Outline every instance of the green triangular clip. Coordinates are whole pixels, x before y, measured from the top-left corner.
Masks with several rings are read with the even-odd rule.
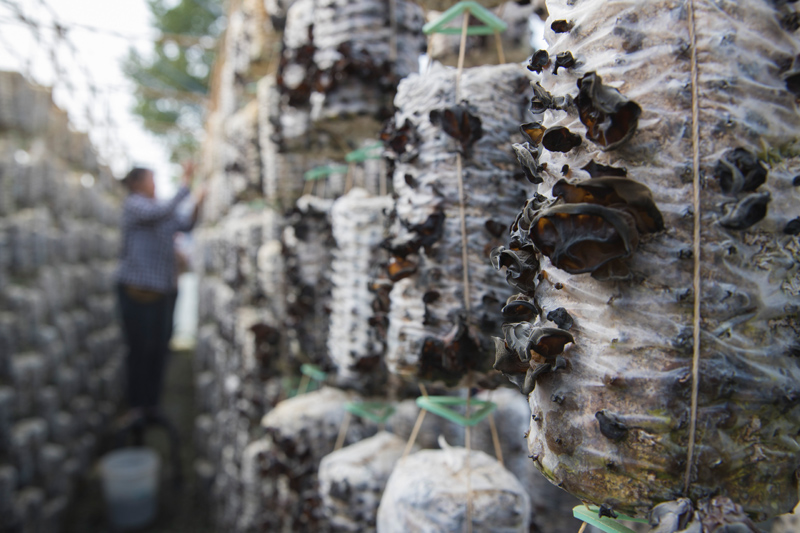
[[[379,424],[384,423],[395,411],[395,407],[385,402],[373,401],[367,401],[365,402],[349,402],[345,404],[345,409],[349,412],[357,416],[368,419]]]
[[[304,173],[304,180],[308,181],[321,179],[332,174],[347,174],[348,166],[338,165],[326,165],[322,166],[316,167]]]
[[[496,404],[492,402],[473,399],[469,399],[470,406],[476,409],[467,417],[449,408],[449,406],[467,406],[467,400],[462,398],[447,396],[421,396],[416,399],[416,402],[419,407],[457,424],[464,426],[474,426],[497,408]]]
[[[286,393],[287,398],[292,398],[298,395],[299,389],[300,378],[295,376],[291,377],[286,377],[282,378],[282,386]],[[319,382],[316,380],[312,380],[310,384],[306,388],[304,392],[309,392],[319,389]]]
[[[446,27],[447,24],[457,17],[465,12],[469,12],[473,16],[485,24],[485,26],[469,26],[467,30],[467,35],[491,35],[504,32],[507,28],[507,23],[495,15],[490,11],[473,0],[467,0],[459,2],[444,12],[439,18],[424,25],[422,30],[426,34],[436,33],[447,34],[461,34],[461,28],[451,27]]]
[[[301,373],[316,381],[323,382],[327,377],[327,373],[319,367],[315,365],[309,364],[302,364],[300,369]]]
[[[361,148],[348,153],[345,157],[345,162],[362,162],[369,159],[380,159],[383,147],[383,143],[379,143]]]
[[[648,523],[647,520],[635,518],[619,514],[617,519],[613,519],[605,516],[599,517],[599,508],[593,506],[587,507],[583,505],[579,505],[573,508],[573,513],[574,517],[598,528],[607,533],[635,533],[633,530],[617,522],[618,519],[641,523]]]

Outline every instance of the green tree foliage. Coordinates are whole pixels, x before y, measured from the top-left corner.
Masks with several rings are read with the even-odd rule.
[[[123,64],[123,70],[128,78],[134,82],[136,102],[133,112],[143,118],[145,127],[163,138],[171,150],[173,161],[184,160],[196,151],[202,131],[212,65],[215,57],[216,39],[224,29],[225,19],[221,0],[148,0],[153,17],[153,25],[160,33],[149,55],[142,55],[132,48]]]

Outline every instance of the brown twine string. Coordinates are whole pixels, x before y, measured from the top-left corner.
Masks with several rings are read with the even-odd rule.
[[[501,37],[500,32],[495,30],[494,34],[495,38],[495,42],[498,56],[499,64],[506,64],[503,45]],[[500,19],[501,18],[505,8],[506,4],[503,4],[498,8],[497,15]]]
[[[304,184],[303,191],[302,195],[308,195],[312,193],[313,191],[314,186],[314,182],[310,180],[306,180]]]
[[[304,374],[303,375],[298,386],[297,393],[296,395],[299,396],[305,393],[308,387],[310,381],[310,377],[308,375]]]
[[[467,312],[471,311],[468,253],[465,200],[463,180],[463,169],[461,152],[457,156],[457,168],[459,201],[460,223],[462,246],[463,292],[464,307]],[[465,425],[465,434],[466,463],[467,477],[467,498],[465,528],[466,533],[472,533],[473,497],[471,483],[471,426]],[[455,88],[457,106],[460,101],[461,83],[464,65],[470,11],[464,11]],[[471,393],[472,377],[471,372],[468,377],[466,412],[466,417],[469,418],[471,409]]]
[[[471,307],[469,298],[470,290],[467,241],[466,216],[465,210],[462,161],[461,153],[458,151],[456,161],[457,169],[461,234],[462,248],[463,288],[464,293],[463,298],[466,311],[469,312]],[[466,42],[469,19],[469,11],[465,11],[463,20],[457,72],[455,86],[455,95],[456,105],[458,105],[460,98],[461,81],[463,69],[466,47]]]
[[[504,468],[504,459],[499,439],[499,437],[494,418],[494,414],[490,413],[488,417],[493,443],[497,460]]]
[[[470,302],[470,292],[467,231],[464,194],[462,156],[458,151],[456,160],[458,183],[460,222],[462,249],[463,291],[464,308],[468,313],[471,309]],[[465,533],[472,533],[472,499],[470,454],[471,456],[471,434],[469,425],[465,425],[465,436],[467,483],[467,499],[465,523]],[[455,87],[455,94],[456,106],[460,101],[461,82],[465,58],[468,27],[470,14],[468,10],[464,12],[463,18]],[[466,418],[470,417],[470,408],[472,376],[470,372],[468,379],[466,413]]]
[[[417,419],[405,447],[401,460],[402,462],[409,454],[414,445],[427,411],[424,409],[420,409]],[[426,397],[428,396],[427,389],[423,383],[419,383],[419,387],[422,395]]]
[[[497,429],[494,418],[494,413],[489,413],[488,418],[495,454],[497,459],[500,464],[504,467],[504,459],[502,450],[499,439],[499,435]],[[490,391],[487,399],[491,402],[493,397],[494,391]]]
[[[694,0],[689,0],[689,27],[691,46],[692,114],[693,194],[692,200],[693,210],[693,258],[694,262],[693,277],[694,302],[693,309],[693,343],[691,413],[684,487],[684,492],[687,497],[691,479],[696,435],[699,383],[700,337],[701,315],[700,307],[701,299],[701,241],[700,192],[699,123],[699,99],[697,45],[695,11]]]
[[[345,183],[344,194],[347,194],[352,188],[354,183],[354,179],[355,163],[351,162],[348,166]]]
[[[345,414],[340,425],[339,431],[336,442],[334,448],[334,452],[342,448],[344,443],[351,418],[351,414],[349,411],[345,411]]]
[[[386,170],[382,165],[380,168],[379,191],[380,196],[386,196],[388,193],[387,181]]]

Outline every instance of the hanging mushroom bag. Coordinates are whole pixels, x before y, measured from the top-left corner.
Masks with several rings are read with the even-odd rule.
[[[527,141],[514,147],[533,192],[514,222],[506,246],[495,248],[490,258],[516,292],[503,309],[503,336],[496,339],[496,366],[529,397],[532,419],[527,437],[532,460],[549,480],[611,517],[617,512],[650,520],[655,532],[712,531],[735,523],[738,531],[757,531],[753,523],[792,510],[798,499],[800,412],[800,243],[797,218],[800,213],[800,118],[795,80],[800,49],[794,3],[773,1],[633,0],[612,2],[548,0],[550,50],[534,53],[528,68],[539,74],[530,103],[535,119],[520,128]]]

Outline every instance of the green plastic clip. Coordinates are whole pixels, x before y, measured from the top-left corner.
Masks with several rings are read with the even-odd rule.
[[[299,393],[302,394],[316,390],[320,388],[319,382],[310,378],[306,378],[308,381],[305,385],[302,379],[293,375],[293,377],[283,378],[282,385],[286,393],[286,398],[292,398],[298,396]],[[302,384],[303,390],[301,393],[300,388]]]
[[[317,167],[304,173],[304,180],[309,181],[321,179],[333,174],[347,174],[348,166],[338,165],[326,165]]]
[[[316,381],[321,382],[325,381],[327,377],[327,373],[319,367],[315,365],[309,364],[303,364],[300,369],[302,374]]]
[[[372,421],[378,424],[383,424],[395,411],[395,407],[385,402],[371,401],[364,402],[349,402],[345,404],[345,409],[349,412],[355,415]]]
[[[369,159],[381,159],[382,155],[381,154],[383,147],[383,143],[379,143],[361,148],[348,153],[345,157],[345,161],[349,163],[351,162],[355,163],[362,162]]]
[[[469,26],[467,30],[467,35],[491,35],[504,32],[507,28],[508,24],[495,15],[490,11],[473,0],[466,0],[456,4],[444,12],[439,18],[424,25],[422,30],[426,34],[436,33],[447,34],[461,34],[461,28],[451,27],[445,26],[454,19],[465,12],[467,12],[485,24],[485,26]]]
[[[496,409],[496,404],[492,402],[473,399],[469,401],[471,407],[476,407],[475,411],[471,412],[469,418],[449,408],[451,406],[467,406],[467,400],[462,398],[446,396],[421,396],[416,399],[417,405],[421,408],[426,410],[450,421],[463,426],[474,426]]]
[[[617,519],[613,519],[605,516],[599,518],[599,508],[591,506],[587,508],[585,505],[579,505],[573,508],[573,513],[574,517],[598,528],[607,533],[635,533],[633,530],[617,522],[617,520],[624,520],[641,523],[648,523],[647,520],[635,518],[619,514]]]

